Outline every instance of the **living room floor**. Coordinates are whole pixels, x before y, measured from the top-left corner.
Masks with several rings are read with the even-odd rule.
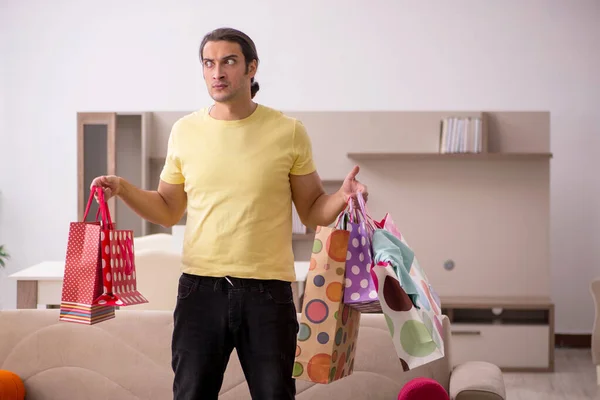
[[[589,349],[576,349],[556,348],[555,353],[555,372],[550,374],[544,373],[505,373],[504,378],[506,386],[508,400],[577,400],[600,399],[600,387],[596,383],[596,367],[592,362],[591,354]]]

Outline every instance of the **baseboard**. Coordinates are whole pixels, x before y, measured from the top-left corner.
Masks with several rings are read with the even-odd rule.
[[[555,347],[560,348],[591,348],[591,334],[555,334]]]

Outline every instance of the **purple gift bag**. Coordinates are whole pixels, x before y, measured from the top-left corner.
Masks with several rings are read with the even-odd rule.
[[[344,212],[344,216],[341,228],[350,232],[346,262],[345,282],[343,302],[351,307],[363,312],[381,312],[381,307],[378,298],[377,291],[370,273],[372,266],[372,239],[374,228],[366,212],[365,203],[360,192],[357,197],[360,208],[355,209],[351,206]]]

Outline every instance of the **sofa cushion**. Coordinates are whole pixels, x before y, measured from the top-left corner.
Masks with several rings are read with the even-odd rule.
[[[452,373],[452,378],[450,382],[450,393],[452,399],[459,400],[504,400],[506,396],[502,372],[497,366],[490,363],[473,361],[474,362],[467,362],[456,367]]]

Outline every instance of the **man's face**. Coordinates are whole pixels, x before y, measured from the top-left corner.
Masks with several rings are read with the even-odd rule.
[[[255,76],[256,68],[256,61],[251,62],[247,71],[244,57],[241,51],[241,47],[238,43],[225,41],[210,41],[205,44],[203,51],[203,75],[210,95],[216,102],[230,102],[240,95],[250,95],[250,79]]]

